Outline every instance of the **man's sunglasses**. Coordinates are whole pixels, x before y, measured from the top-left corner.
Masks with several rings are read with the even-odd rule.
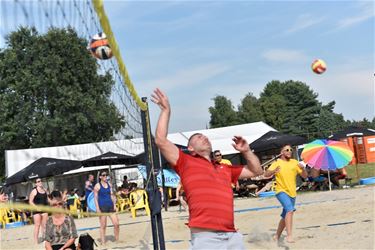
[[[287,152],[293,152],[293,149],[290,148],[289,150],[289,148],[284,150]]]
[[[217,157],[221,156],[221,154],[215,154],[215,157]]]
[[[108,175],[106,174],[101,174],[102,177],[106,177]]]

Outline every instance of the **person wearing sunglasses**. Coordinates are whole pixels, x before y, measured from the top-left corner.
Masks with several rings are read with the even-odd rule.
[[[296,160],[292,158],[293,152],[291,145],[286,145],[281,148],[280,154],[280,158],[272,163],[270,167],[266,171],[264,175],[266,177],[270,176],[275,175],[276,179],[276,196],[283,208],[277,230],[274,239],[279,240],[284,229],[286,229],[287,235],[286,240],[289,244],[294,242],[292,233],[293,219],[293,214],[295,210],[296,190],[296,178],[298,174],[305,179],[306,179],[308,175],[303,165]]]
[[[103,212],[104,213],[111,213],[110,218],[112,222],[114,228],[114,232],[115,240],[118,241],[119,239],[119,221],[118,217],[116,213],[116,208],[115,203],[116,205],[115,195],[113,192],[111,185],[108,181],[107,177],[107,173],[105,171],[100,173],[100,181],[94,187],[94,192],[96,211],[99,213]],[[100,226],[100,230],[101,244],[105,244],[106,240],[105,237],[106,233],[107,217],[106,215],[100,215],[99,218]]]
[[[259,175],[263,173],[258,157],[251,151],[248,143],[242,136],[234,136],[232,145],[234,149],[241,153],[247,163],[246,165],[235,165],[231,166],[224,164],[217,164],[212,158],[212,145],[209,139],[204,135],[200,133],[196,133],[190,136],[187,143],[187,148],[190,154],[185,153],[174,144],[167,138],[171,109],[168,98],[160,89],[156,89],[153,94],[151,100],[160,107],[160,112],[155,135],[155,142],[164,157],[180,176],[185,192],[189,210],[189,220],[188,225],[190,229],[192,249],[245,249],[242,235],[235,229],[234,222],[234,209],[233,194],[231,183],[236,183],[238,179],[248,178]]]
[[[213,153],[214,158],[215,162],[219,163],[220,164],[232,165],[231,161],[227,159],[223,159],[222,155],[220,151],[221,150],[215,150]]]
[[[43,186],[43,184],[40,178],[35,179],[35,186],[32,190],[29,196],[29,204],[35,206],[36,206],[40,205],[45,206],[49,205],[48,200],[48,194],[46,190]],[[37,244],[41,243],[43,240],[45,229],[46,222],[48,218],[48,213],[41,211],[33,211],[32,214],[33,214],[34,230],[34,243]],[[37,238],[39,237],[40,230],[43,236],[41,238]]]
[[[45,243],[45,250],[61,250],[63,249],[68,250],[75,250],[76,248],[75,244],[75,240],[78,236],[75,223],[73,217],[72,217],[63,213],[56,212],[58,213],[54,213],[48,218],[46,226]],[[50,202],[50,205],[55,208],[63,209],[64,202],[61,195],[55,195]]]

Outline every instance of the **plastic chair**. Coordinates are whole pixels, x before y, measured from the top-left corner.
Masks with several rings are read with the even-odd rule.
[[[136,216],[136,210],[145,208],[147,215],[150,215],[150,210],[148,202],[148,198],[147,194],[145,190],[140,189],[130,193],[130,208],[132,215],[133,218],[137,217]]]
[[[118,210],[119,211],[123,211],[128,207],[130,207],[130,202],[129,198],[123,198],[119,196],[117,196],[117,199],[116,206]]]
[[[20,216],[13,211],[10,210],[6,208],[2,208],[1,210],[0,208],[0,223],[2,224],[2,228],[5,228],[7,223],[16,222],[22,221],[21,220]]]

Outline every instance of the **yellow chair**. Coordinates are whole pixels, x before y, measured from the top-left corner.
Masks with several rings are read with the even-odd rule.
[[[77,218],[81,218],[83,217],[82,212],[81,205],[81,201],[77,198],[75,198],[73,204],[69,206],[69,210],[75,213],[77,213]],[[74,216],[76,216],[75,214]]]
[[[10,210],[6,208],[1,208],[0,211],[0,223],[2,224],[2,228],[5,228],[6,224],[13,222],[17,222],[21,221],[21,217],[13,211]]]
[[[139,189],[140,190],[136,190],[130,193],[130,208],[132,215],[133,218],[137,217],[136,216],[136,210],[145,208],[147,215],[150,215],[150,210],[148,202],[148,198],[147,194],[145,190]]]
[[[117,199],[116,206],[118,210],[119,211],[123,211],[128,207],[130,207],[130,202],[129,198],[122,198],[121,196],[117,196]]]

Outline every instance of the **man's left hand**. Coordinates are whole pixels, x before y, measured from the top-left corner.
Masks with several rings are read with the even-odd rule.
[[[232,140],[235,142],[232,145],[235,149],[242,153],[249,151],[250,151],[250,149],[249,145],[245,139],[241,136],[234,136]]]

